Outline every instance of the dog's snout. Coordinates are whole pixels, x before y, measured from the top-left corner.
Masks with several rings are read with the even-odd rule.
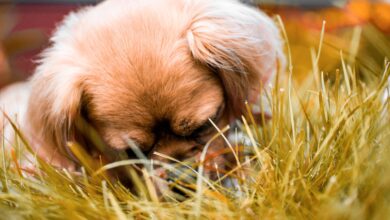
[[[150,153],[150,157],[148,158],[164,162],[169,163],[173,162],[172,158],[179,161],[185,161],[191,159],[196,159],[200,153],[202,149],[203,148],[199,145],[187,145],[189,146],[181,145],[170,145],[166,146],[157,148],[152,152]]]

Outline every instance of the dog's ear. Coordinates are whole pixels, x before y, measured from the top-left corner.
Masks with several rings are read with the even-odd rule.
[[[279,32],[272,20],[258,10],[244,5],[235,1],[224,1],[216,0],[214,1],[190,1],[193,5],[189,6],[189,13],[192,13],[192,18],[187,31],[186,36],[190,50],[194,59],[208,66],[218,74],[224,87],[229,104],[236,116],[242,113],[243,105],[246,100],[250,102],[255,102],[259,93],[260,81],[264,84],[274,75],[277,70],[278,62],[284,67],[284,60]]]
[[[65,63],[61,62],[52,61],[53,57],[47,59],[37,70],[37,74],[33,77],[32,82],[31,94],[29,102],[27,115],[30,128],[37,137],[32,137],[37,140],[46,147],[51,148],[64,156],[70,154],[65,150],[68,141],[74,141],[75,131],[75,121],[80,115],[83,90],[82,80],[78,75],[75,69]]]
[[[51,40],[52,46],[42,53],[42,57],[31,81],[31,93],[28,105],[27,118],[29,124],[29,128],[34,135],[34,141],[40,141],[38,143],[45,152],[44,154],[48,157],[53,156],[48,154],[53,154],[57,155],[68,156],[67,145],[67,141],[74,141],[75,121],[80,115],[83,92],[83,84],[85,73],[82,69],[82,62],[79,57],[76,49],[72,47],[70,41],[72,38],[71,33],[72,23],[77,21],[75,15],[71,14],[59,28],[53,36]]]

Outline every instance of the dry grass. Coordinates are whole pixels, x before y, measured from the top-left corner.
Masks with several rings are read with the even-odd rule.
[[[63,171],[54,169],[43,161],[39,161],[40,172],[33,178],[19,168],[20,149],[24,146],[21,138],[13,153],[6,152],[4,147],[0,156],[0,219],[133,219],[260,219],[385,219],[390,217],[390,118],[389,99],[384,100],[383,95],[387,85],[390,63],[386,61],[381,72],[369,77],[371,82],[363,82],[355,70],[353,61],[344,61],[342,53],[340,71],[335,71],[332,77],[325,77],[318,67],[318,48],[312,55],[313,72],[304,82],[296,83],[291,76],[294,70],[290,64],[288,77],[279,76],[276,83],[265,96],[271,107],[273,118],[261,126],[247,126],[252,119],[248,116],[242,126],[242,132],[247,134],[246,156],[241,158],[238,167],[226,175],[220,174],[221,179],[227,178],[237,182],[228,187],[220,181],[209,181],[202,177],[203,165],[194,167],[193,176],[197,178],[196,183],[189,185],[196,191],[188,191],[189,196],[184,202],[173,196],[165,201],[158,200],[150,176],[154,174],[145,169],[142,177],[134,177],[137,188],[136,196],[119,185],[108,181],[103,172],[95,172],[98,168],[76,144],[70,146],[75,154],[83,161],[85,168],[81,174],[76,175]],[[121,163],[132,164],[142,162],[142,158]]]

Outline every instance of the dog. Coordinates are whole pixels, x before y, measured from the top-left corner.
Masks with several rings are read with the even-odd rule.
[[[257,9],[232,0],[107,0],[95,6],[89,6],[66,16],[51,38],[51,44],[41,55],[35,72],[29,81],[8,87],[0,95],[0,102],[4,112],[10,116],[17,114],[18,124],[38,156],[55,166],[75,171],[81,166],[69,150],[68,143],[79,142],[95,160],[105,155],[95,149],[77,124],[81,119],[94,129],[108,149],[117,152],[125,152],[128,158],[136,158],[127,141],[131,140],[148,159],[170,162],[162,154],[180,160],[199,158],[206,143],[217,133],[211,121],[219,128],[225,127],[244,113],[245,101],[255,103],[258,98],[261,84],[267,84],[284,62],[281,39],[277,27],[267,15]],[[227,158],[218,154],[228,148],[222,137],[210,144],[207,154],[216,155],[210,163],[227,170]],[[9,123],[3,122],[5,138],[12,140],[12,132]]]

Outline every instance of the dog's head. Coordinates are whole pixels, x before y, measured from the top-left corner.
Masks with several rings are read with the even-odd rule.
[[[142,1],[109,0],[100,4],[69,15],[59,27],[52,38],[52,46],[44,52],[43,57],[32,80],[33,86],[28,115],[32,132],[44,144],[52,147],[65,148],[68,141],[76,141],[79,136],[76,124],[77,118],[83,118],[97,131],[109,148],[119,150],[128,150],[127,138],[133,140],[145,154],[152,158],[158,159],[154,152],[165,154],[180,160],[198,155],[205,144],[215,132],[209,120],[213,120],[220,128],[229,124],[232,118],[241,116],[245,100],[255,100],[261,82],[265,82],[276,72],[278,59],[282,59],[280,40],[276,27],[268,17],[257,10],[234,1],[182,0]],[[209,151],[214,152],[223,148],[223,141],[219,140]]]

